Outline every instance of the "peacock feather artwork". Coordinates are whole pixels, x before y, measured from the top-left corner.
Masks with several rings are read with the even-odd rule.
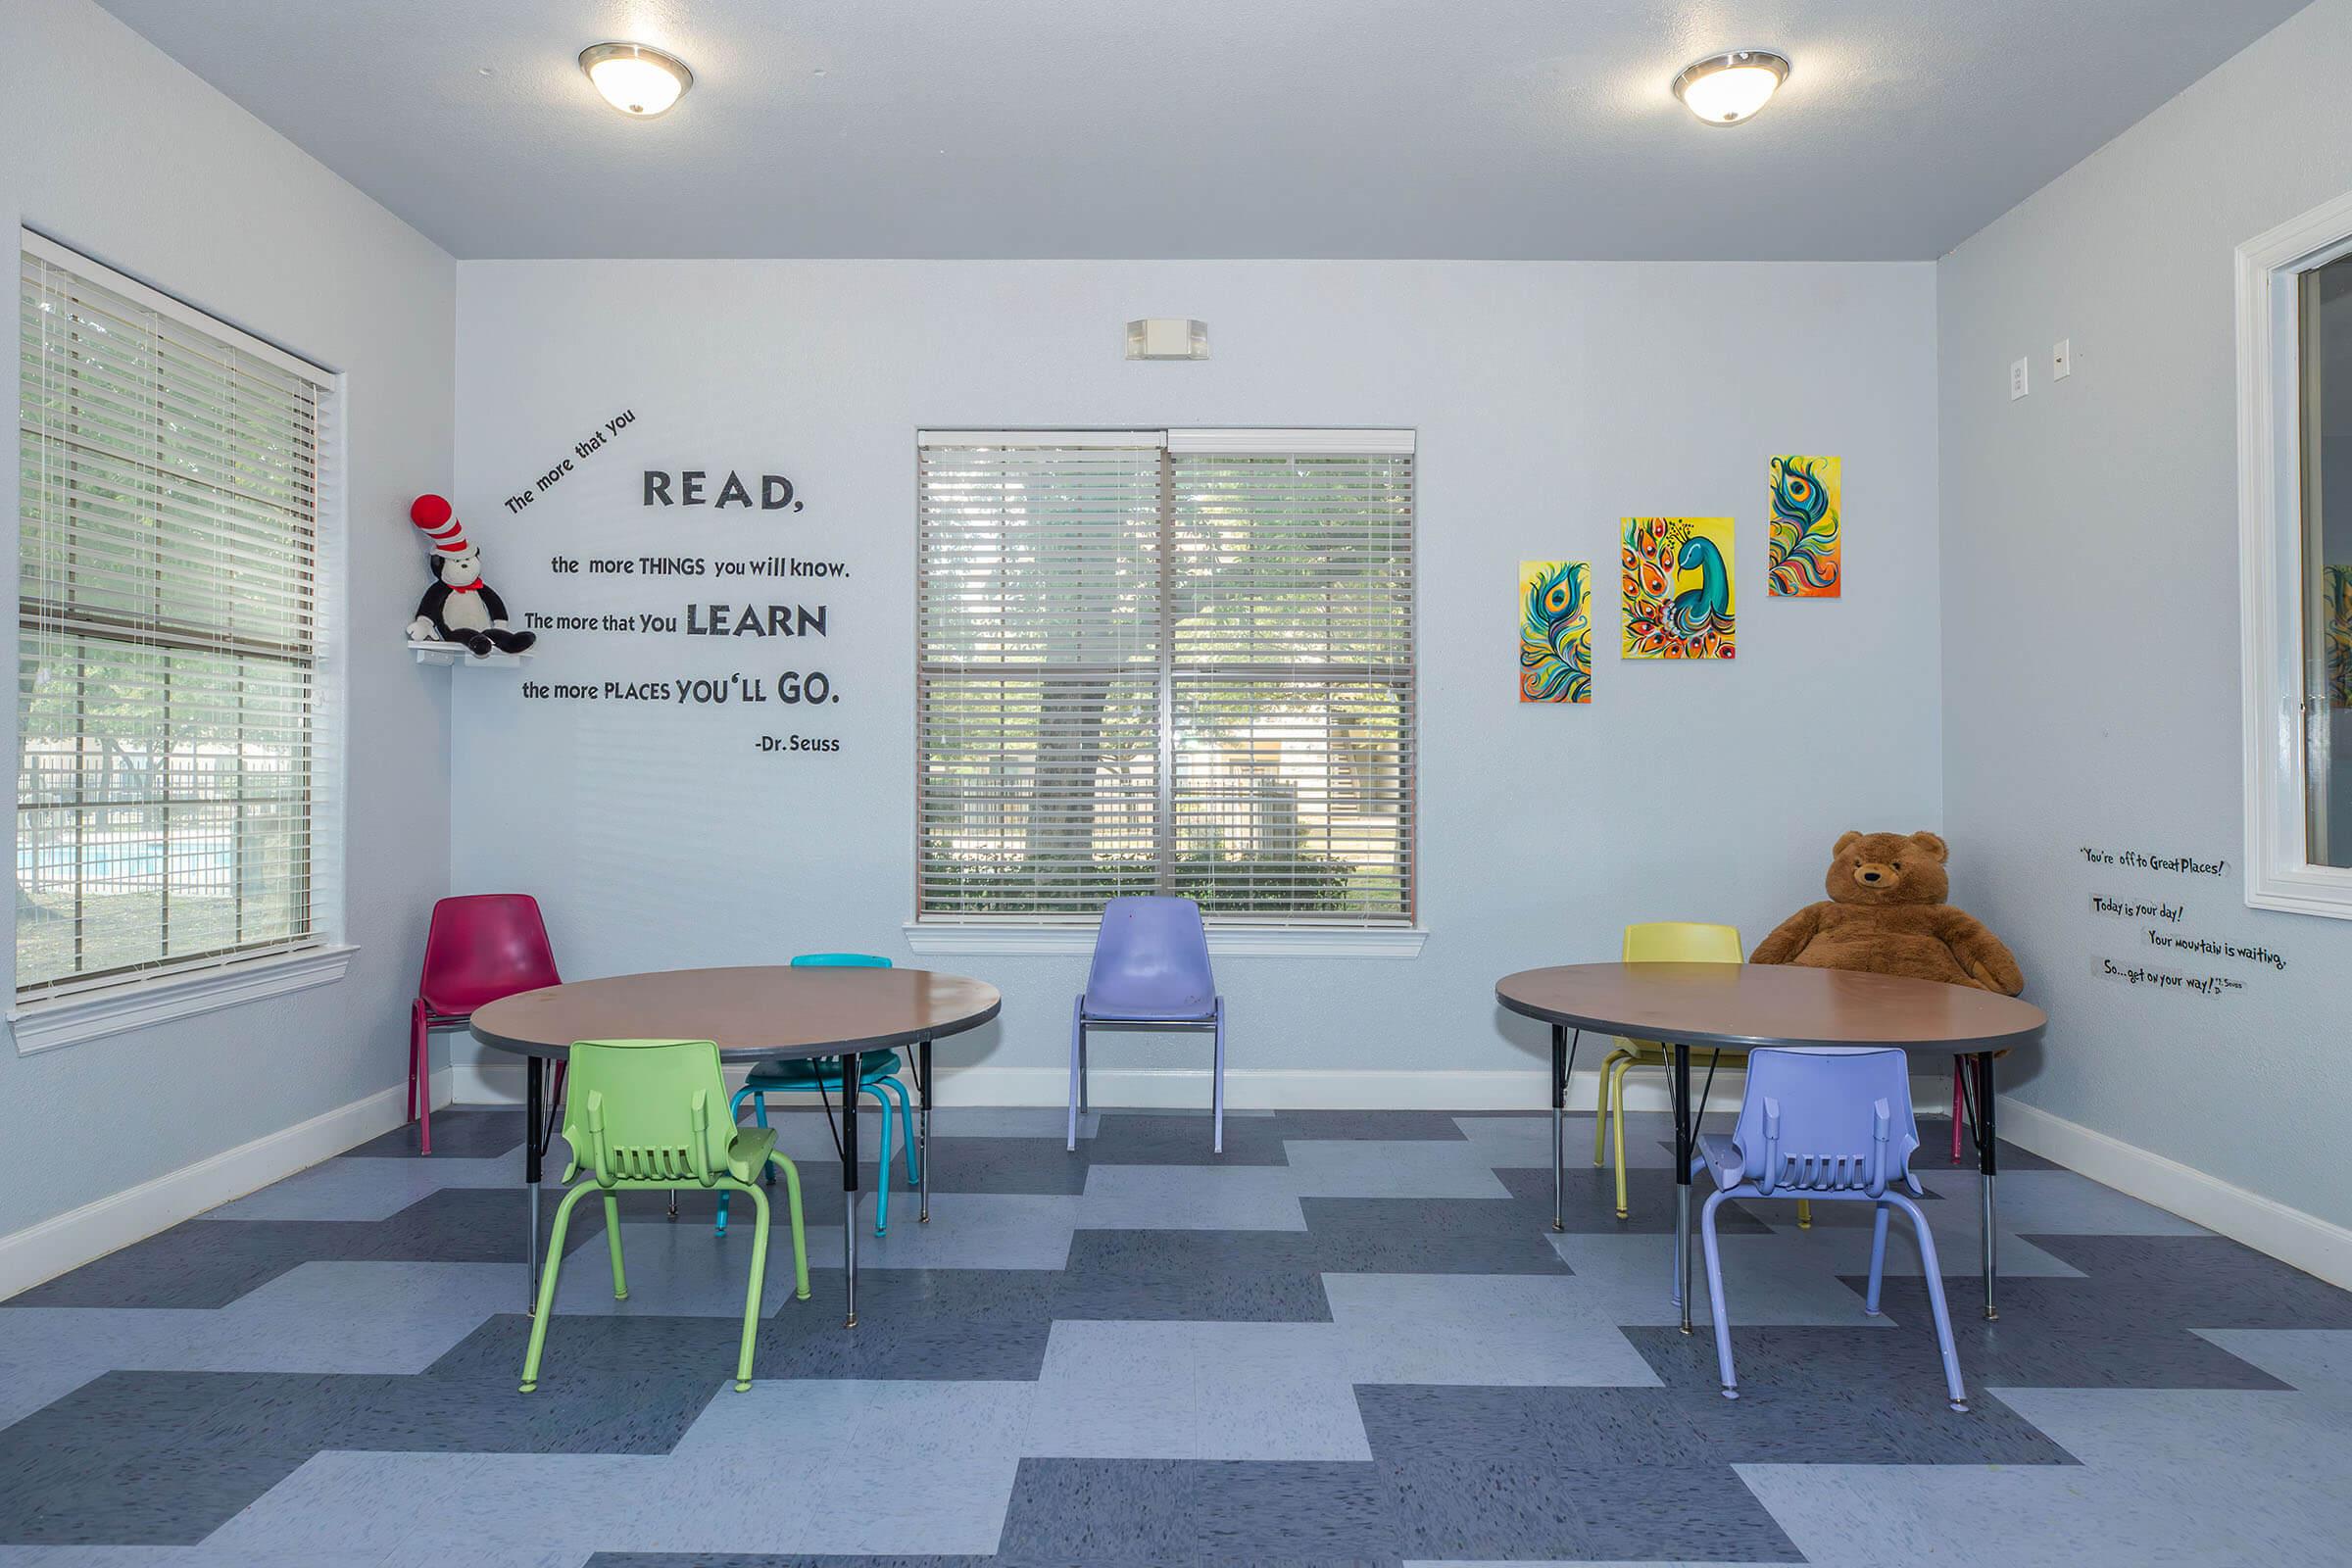
[[[2336,707],[2352,707],[2352,564],[2328,564],[2324,567],[2327,599],[2325,630],[2329,700]]]
[[[1590,703],[1592,662],[1590,599],[1591,565],[1582,562],[1524,562],[1519,565],[1522,617],[1520,660],[1520,700],[1524,703]]]
[[[1772,518],[1770,529],[1768,590],[1771,597],[1833,598],[1841,596],[1841,461],[1838,457],[1774,456],[1770,461]]]
[[[1731,659],[1736,656],[1735,612],[1732,572],[1734,519],[1727,517],[1629,517],[1622,519],[1623,656],[1630,659]]]

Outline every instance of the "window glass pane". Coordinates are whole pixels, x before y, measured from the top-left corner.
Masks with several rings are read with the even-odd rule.
[[[19,996],[297,945],[316,938],[313,821],[320,774],[314,750],[321,388],[236,345],[136,301],[93,263],[88,276],[26,243],[21,277],[20,569],[17,925]]]
[[[1211,918],[1350,924],[1400,923],[1413,915],[1411,459],[1407,453],[1166,453],[1153,433],[1134,445],[924,446],[920,462],[918,915],[936,918],[1089,921],[1111,896],[1155,893],[1192,897]]]

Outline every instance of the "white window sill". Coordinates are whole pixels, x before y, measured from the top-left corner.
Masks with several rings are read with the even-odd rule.
[[[130,982],[82,994],[21,1004],[7,1012],[19,1054],[29,1054],[340,981],[358,948],[334,944],[189,972]]]
[[[1211,926],[1207,934],[1211,956],[1370,957],[1410,958],[1419,956],[1429,932],[1419,927],[1335,927]],[[1084,956],[1092,954],[1097,934],[1092,926],[1032,925],[932,922],[906,922],[902,929],[913,954],[928,956]]]

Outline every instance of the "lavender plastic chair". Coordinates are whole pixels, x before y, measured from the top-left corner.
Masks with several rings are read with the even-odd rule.
[[[1876,1207],[1865,1311],[1876,1316],[1880,1305],[1890,1206],[1907,1214],[1917,1235],[1951,1407],[1964,1413],[1968,1408],[1931,1227],[1912,1197],[1925,1195],[1907,1162],[1920,1144],[1903,1052],[1886,1048],[1756,1048],[1749,1055],[1743,1103],[1734,1133],[1701,1135],[1692,1170],[1708,1169],[1718,1186],[1701,1210],[1701,1231],[1723,1396],[1738,1397],[1716,1223],[1717,1211],[1726,1200],[1777,1198],[1867,1201]]]
[[[1067,1148],[1076,1150],[1079,1116],[1088,1104],[1087,1035],[1090,1027],[1211,1030],[1215,1036],[1212,1086],[1212,1150],[1221,1154],[1224,1100],[1224,1007],[1214,985],[1201,914],[1194,900],[1169,897],[1138,897],[1110,900],[1102,918],[1086,989],[1074,1002],[1071,1047]]]

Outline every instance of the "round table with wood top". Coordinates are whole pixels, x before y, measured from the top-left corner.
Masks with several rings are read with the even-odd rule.
[[[1566,965],[1521,971],[1496,982],[1495,995],[1501,1006],[1551,1025],[1555,1230],[1561,1229],[1566,1085],[1583,1030],[1656,1041],[1669,1046],[1678,1194],[1676,1267],[1684,1333],[1691,1332],[1690,1231],[1691,1171],[1697,1119],[1690,1102],[1690,1054],[1693,1048],[1874,1047],[1976,1058],[1975,1092],[1969,1102],[1980,1172],[1985,1317],[1996,1318],[1994,1197],[1996,1166],[1993,1067],[1995,1054],[2038,1038],[2047,1023],[2041,1010],[2015,998],[1941,982],[1790,965],[1643,962]]]
[[[528,1287],[537,1270],[539,1186],[553,1128],[552,1106],[543,1116],[544,1063],[564,1058],[575,1041],[626,1039],[712,1040],[724,1061],[747,1063],[780,1059],[839,1058],[843,1078],[839,1140],[843,1170],[848,1326],[855,1328],[858,1185],[857,1111],[862,1054],[913,1047],[920,1106],[917,1140],[921,1200],[918,1223],[929,1222],[932,1041],[976,1027],[998,1015],[1002,999],[995,988],[977,980],[916,969],[759,966],[642,973],[568,983],[516,994],[482,1006],[471,1016],[471,1033],[488,1047],[521,1054],[526,1061],[525,1183],[529,1196]]]

